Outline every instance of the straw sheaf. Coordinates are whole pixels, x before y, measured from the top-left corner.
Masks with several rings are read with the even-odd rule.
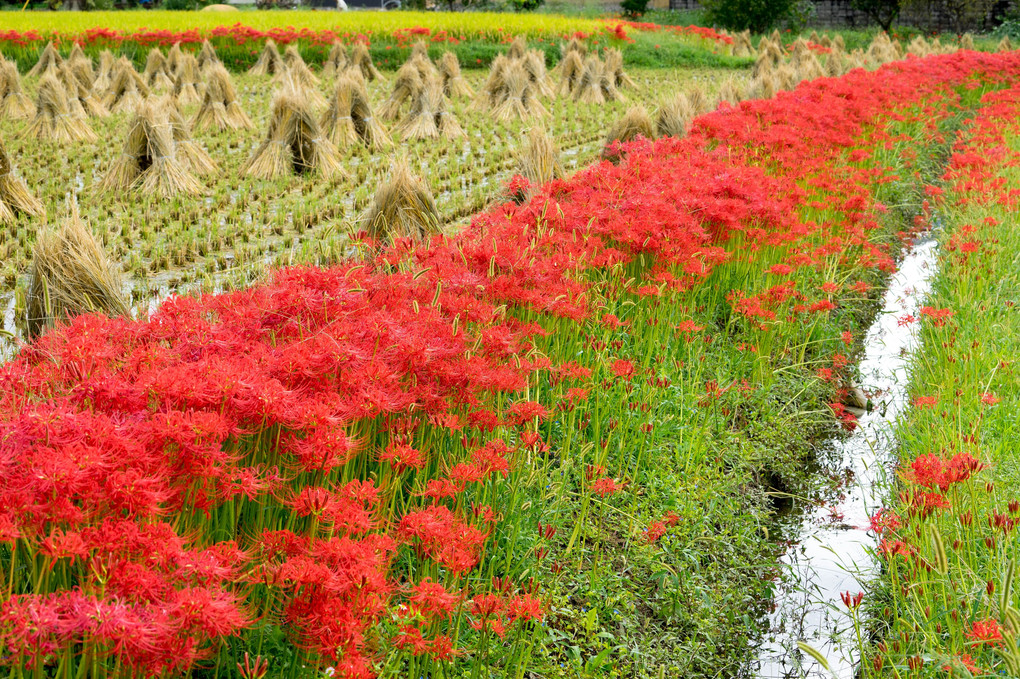
[[[617,158],[619,153],[616,143],[622,144],[642,138],[651,140],[656,137],[656,126],[646,108],[640,104],[632,107],[611,127],[607,136],[603,156],[609,158]]]
[[[23,90],[21,80],[16,65],[0,57],[0,116],[18,119],[29,119],[35,114],[35,105],[30,98]]]
[[[506,85],[504,78],[504,74],[511,62],[505,55],[497,55],[491,64],[488,76],[481,90],[468,108],[475,110],[489,110],[497,106],[505,95]]]
[[[0,139],[0,223],[6,224],[14,222],[18,214],[25,214],[30,216],[45,217],[45,209],[41,201],[31,194],[24,180],[15,174],[12,163],[2,139]]]
[[[136,190],[144,194],[164,198],[185,194],[198,195],[202,190],[202,185],[188,170],[178,156],[174,135],[174,127],[170,120],[171,107],[166,100],[147,100],[140,105],[128,133],[122,153],[113,163],[110,169],[98,186],[99,191],[112,192]]]
[[[721,84],[717,94],[718,98],[720,102],[725,101],[732,105],[738,104],[744,97],[744,89],[735,76],[729,76]]]
[[[514,60],[522,59],[528,50],[527,42],[524,36],[518,35],[513,40],[506,54],[507,58]]]
[[[368,47],[363,43],[358,42],[354,45],[351,51],[350,60],[350,67],[359,71],[366,81],[383,80],[382,75],[375,66],[371,58]]]
[[[309,104],[292,81],[288,81],[281,90],[274,95],[271,116],[265,140],[241,170],[245,174],[266,179],[299,174],[317,173],[325,179],[343,175],[338,150],[323,134]]]
[[[558,70],[560,81],[558,89],[558,95],[562,97],[570,96],[575,89],[584,69],[584,64],[582,56],[577,51],[569,51],[566,55],[557,68]]]
[[[24,131],[28,138],[47,139],[59,142],[86,141],[93,142],[98,138],[85,119],[83,112],[77,113],[70,107],[64,85],[51,73],[47,73],[42,79],[38,88],[35,115]]]
[[[105,117],[110,115],[109,111],[89,87],[85,86],[73,73],[72,63],[69,59],[60,68],[60,74],[67,93],[69,104],[73,114],[88,117]]]
[[[571,53],[576,53],[583,60],[587,53],[587,48],[586,44],[576,38],[571,38],[568,42],[561,45],[561,63]]]
[[[408,238],[419,240],[441,232],[442,223],[434,198],[426,185],[412,174],[405,159],[399,159],[395,164],[387,181],[381,184],[377,190],[372,203],[360,221],[363,229],[374,239],[385,242],[397,238]]]
[[[420,70],[408,60],[397,70],[393,84],[393,88],[390,95],[381,107],[380,114],[384,120],[395,120],[399,118],[405,102],[414,102],[418,97],[424,85]]]
[[[31,280],[26,298],[26,324],[29,337],[36,337],[47,327],[62,319],[68,319],[80,314],[100,312],[112,316],[127,316],[131,313],[123,294],[123,281],[114,264],[110,262],[98,240],[87,225],[80,219],[76,206],[72,204],[70,215],[55,229],[45,229],[39,233],[34,247]]]
[[[636,88],[636,83],[624,72],[623,65],[623,55],[621,51],[617,49],[607,49],[605,52],[605,71],[608,77],[612,79],[614,86],[618,88]]]
[[[110,86],[115,60],[113,53],[109,50],[104,50],[100,53],[99,60],[99,66],[97,70],[96,76],[92,84],[93,90],[98,93],[106,92]]]
[[[208,40],[204,40],[197,57],[199,68],[204,72],[216,65],[223,66],[214,48]]]
[[[349,62],[347,51],[343,44],[336,40],[332,45],[326,60],[323,65],[322,75],[327,78],[332,78],[342,73],[347,66]]]
[[[469,98],[474,96],[474,91],[463,76],[459,62],[455,53],[446,50],[440,59],[438,68],[442,83],[444,93],[451,98]]]
[[[435,138],[440,136],[447,139],[454,139],[464,137],[465,133],[452,112],[447,109],[441,81],[437,74],[426,80],[408,116],[397,126],[396,131],[406,140]]]
[[[150,94],[150,90],[128,60],[122,57],[113,66],[110,85],[102,101],[104,106],[112,113],[122,113],[133,112],[142,101]]]
[[[525,119],[535,116],[544,116],[548,113],[539,100],[538,93],[531,81],[527,70],[521,61],[517,61],[510,64],[505,70],[503,77],[505,88],[501,94],[501,99],[492,110],[493,117],[498,120],[508,121],[513,120]]]
[[[173,90],[173,96],[179,105],[184,106],[201,103],[203,96],[204,85],[201,78],[201,71],[196,58],[190,54],[184,54],[181,59],[174,75]]]
[[[179,43],[175,43],[167,53],[167,64],[168,72],[172,74],[176,73],[177,69],[179,68],[180,62],[184,54]]]
[[[560,158],[560,153],[554,141],[542,127],[534,126],[528,132],[528,140],[523,150],[517,153],[518,168],[521,175],[526,178],[534,191],[539,187],[555,179],[559,179],[565,176],[564,170]]]
[[[51,41],[42,51],[36,64],[30,69],[26,75],[28,77],[34,77],[41,76],[50,69],[55,69],[63,63],[63,59],[58,52]]]
[[[284,52],[283,59],[291,78],[301,85],[308,87],[316,87],[319,83],[319,79],[309,68],[295,45],[289,45]]]
[[[535,89],[537,94],[544,97],[553,97],[556,93],[546,68],[544,52],[536,50],[529,50],[522,59],[522,63],[528,75],[531,86]]]
[[[222,64],[213,64],[208,71],[206,88],[201,106],[195,116],[192,125],[195,130],[250,129],[254,125],[238,102],[236,90],[228,72]]]
[[[198,175],[210,174],[217,169],[217,165],[205,149],[192,138],[190,127],[173,99],[166,97],[156,101],[155,106],[165,107],[172,130],[176,155],[178,159],[185,168]]]
[[[275,75],[283,70],[285,66],[283,59],[280,54],[276,44],[272,39],[267,39],[262,51],[257,61],[248,71],[249,75],[260,76]]]
[[[167,90],[173,87],[173,83],[169,72],[166,58],[158,48],[152,48],[147,56],[146,64],[142,74],[147,86],[152,90]]]
[[[318,78],[313,82],[308,79],[309,74],[315,77],[303,62],[293,62],[285,66],[283,71],[274,76],[274,81],[283,88],[288,88],[292,89],[303,98],[312,108],[319,109],[325,107],[327,102],[325,97],[317,88]]]
[[[573,100],[579,103],[600,104],[610,101],[625,101],[626,99],[615,85],[615,79],[612,74],[606,72],[605,64],[595,56],[591,54],[586,60],[580,77],[572,93]]]
[[[997,46],[997,51],[1012,51],[1013,49],[1012,41],[1010,39],[1008,35],[1003,37],[1000,41]]]
[[[658,112],[656,127],[658,135],[680,138],[687,134],[690,124],[696,114],[689,97],[684,92],[679,92],[661,105]]]

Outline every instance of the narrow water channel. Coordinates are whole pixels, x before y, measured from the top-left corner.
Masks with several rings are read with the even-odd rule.
[[[866,335],[864,357],[859,366],[861,387],[871,398],[873,410],[858,413],[858,427],[845,439],[833,441],[822,456],[823,471],[835,479],[845,479],[845,484],[824,507],[813,500],[795,498],[793,508],[778,519],[774,529],[789,545],[781,560],[792,576],[779,587],[775,596],[776,609],[771,616],[771,630],[747,675],[767,679],[793,677],[853,679],[856,675],[857,645],[851,621],[840,595],[844,592],[867,592],[867,582],[878,575],[878,566],[872,555],[877,543],[869,530],[870,516],[883,505],[890,475],[894,473],[896,443],[893,426],[908,402],[908,361],[918,345],[918,323],[900,323],[905,314],[918,317],[936,270],[937,243],[927,238],[915,243],[890,281],[881,311]],[[832,672],[798,649],[797,642],[802,640],[823,653]]]

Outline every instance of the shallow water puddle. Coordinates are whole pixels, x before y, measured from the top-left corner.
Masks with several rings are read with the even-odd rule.
[[[777,589],[775,596],[776,609],[770,617],[771,630],[747,675],[765,678],[806,677],[832,677],[851,679],[856,676],[857,643],[850,617],[841,600],[841,592],[866,592],[866,583],[878,575],[878,565],[872,557],[877,542],[868,530],[871,515],[882,507],[888,478],[894,467],[896,442],[892,426],[908,403],[908,360],[918,344],[918,323],[899,323],[905,314],[917,317],[930,288],[936,267],[937,244],[933,239],[916,242],[889,283],[882,310],[867,333],[864,356],[859,367],[862,390],[871,396],[873,410],[858,413],[858,426],[848,438],[832,442],[825,456],[827,473],[851,479],[836,502],[820,506],[799,498],[793,509],[777,520],[775,528],[790,545],[781,560],[792,576]],[[825,655],[832,673],[798,649],[797,641],[804,641]]]

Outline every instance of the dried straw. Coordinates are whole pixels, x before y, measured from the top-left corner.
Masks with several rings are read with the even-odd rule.
[[[50,69],[55,69],[61,65],[63,61],[52,42],[49,42],[42,51],[38,60],[31,70],[27,73],[27,77],[33,77],[40,76]]]
[[[238,103],[236,90],[228,72],[222,64],[217,63],[210,66],[207,75],[207,82],[202,104],[192,123],[193,128],[200,131],[211,130],[216,131],[226,129],[249,129],[254,125]]]
[[[46,229],[39,233],[34,247],[31,280],[26,297],[26,324],[29,337],[36,337],[60,319],[68,319],[79,314],[100,312],[112,316],[130,316],[129,306],[123,295],[123,282],[116,268],[108,259],[101,245],[89,227],[80,219],[76,205],[72,203],[70,213],[57,229]]]
[[[74,72],[72,60],[68,60],[58,69],[67,93],[69,105],[73,114],[83,117],[105,117],[110,115],[109,111],[95,95],[90,87],[84,85]]]
[[[518,35],[513,40],[506,54],[507,58],[513,60],[522,59],[525,55],[528,48],[526,39],[522,35]]]
[[[75,43],[65,64],[74,75],[81,85],[88,89],[92,88],[96,76],[93,67],[92,60],[84,52],[79,44]]]
[[[175,74],[180,65],[180,62],[184,54],[179,43],[175,43],[168,52],[167,57],[167,66],[169,74]]]
[[[25,130],[25,135],[39,139],[48,139],[59,142],[80,141],[95,142],[98,138],[85,119],[83,114],[77,115],[70,107],[64,86],[53,73],[47,72],[43,77],[38,88],[35,115]]]
[[[372,204],[361,219],[362,226],[372,238],[383,241],[395,238],[409,238],[420,240],[441,232],[441,219],[433,197],[427,186],[410,172],[406,159],[401,158],[394,163],[390,178],[377,189]]]
[[[419,70],[412,62],[408,61],[399,68],[396,74],[391,94],[383,104],[379,114],[385,120],[394,120],[400,117],[403,104],[408,101],[413,102],[417,100],[424,85],[423,79]]]
[[[146,85],[152,90],[161,90],[165,91],[173,88],[174,84],[169,72],[166,58],[158,48],[152,48],[148,54],[143,75]]]
[[[284,70],[285,65],[277,47],[275,42],[271,39],[267,39],[264,47],[258,59],[248,72],[249,74],[258,76],[275,75]]]
[[[744,98],[742,87],[735,77],[731,75],[723,81],[718,92],[718,97],[720,102],[725,101],[732,105],[736,105]]]
[[[202,190],[202,186],[188,170],[177,154],[173,126],[170,120],[170,106],[163,100],[147,100],[140,105],[128,133],[122,153],[113,163],[110,169],[98,186],[99,191],[118,193],[130,189],[137,190],[144,194],[166,198],[181,194],[198,195]]]
[[[573,51],[569,51],[566,55],[557,68],[560,76],[560,82],[558,92],[559,96],[566,97],[570,95],[576,88],[584,68],[583,58],[579,52]]]
[[[106,94],[103,99],[103,105],[113,113],[133,112],[146,96],[150,95],[150,91],[140,76],[134,69],[131,63],[124,57],[120,57],[115,63],[112,69],[111,82]]]
[[[546,68],[545,59],[545,54],[537,50],[529,50],[523,58],[522,63],[528,75],[530,83],[538,95],[546,97],[551,97],[555,95],[555,90]]]
[[[1002,39],[998,44],[997,49],[999,51],[1012,51],[1013,47],[1012,43],[1008,35],[1005,35]]]
[[[223,66],[214,48],[208,40],[205,40],[198,54],[197,59],[200,70],[204,72],[213,67],[218,65]]]
[[[340,149],[346,149],[358,143],[362,143],[371,148],[383,148],[392,144],[385,131],[373,115],[363,79],[353,71],[340,76],[329,100],[329,105],[321,120],[321,125],[327,138]]]
[[[587,48],[586,44],[576,38],[572,38],[566,43],[561,46],[561,62],[566,59],[570,53],[576,53],[580,57],[582,61],[587,54]]]
[[[461,97],[469,98],[474,96],[474,91],[463,76],[458,58],[454,52],[445,51],[440,59],[438,70],[442,81],[443,93],[450,98]]]
[[[382,76],[375,66],[372,60],[367,46],[360,42],[355,44],[351,51],[350,62],[350,68],[358,70],[366,81],[370,81],[378,79],[383,80]]]
[[[684,92],[677,92],[674,96],[660,106],[658,113],[656,128],[659,136],[682,137],[687,133],[691,122],[697,115],[689,97]]]
[[[623,117],[612,126],[607,136],[603,153],[603,157],[617,159],[620,153],[616,145],[633,141],[640,138],[651,140],[656,137],[656,126],[645,107],[641,105],[637,105],[630,108]]]
[[[213,172],[217,169],[217,165],[206,150],[191,137],[191,129],[174,100],[167,97],[158,101],[154,105],[165,107],[168,119],[171,126],[176,155],[178,159],[185,168],[198,175],[205,175]]]
[[[181,58],[174,76],[173,91],[174,98],[180,106],[202,103],[203,98],[202,92],[204,88],[201,78],[201,70],[195,57],[190,54],[184,54]]]
[[[322,73],[324,77],[331,78],[335,77],[343,71],[347,66],[349,62],[346,49],[342,43],[338,41],[334,41],[323,67]]]
[[[107,91],[110,87],[115,60],[113,53],[109,50],[104,50],[100,53],[99,60],[99,67],[95,78],[92,84],[93,90],[99,93]]]
[[[296,46],[292,44],[287,47],[283,55],[283,59],[290,77],[298,84],[304,87],[313,88],[319,84],[319,80],[307,65]]]
[[[518,168],[521,175],[525,177],[534,189],[549,182],[563,177],[565,173],[559,157],[559,149],[543,128],[534,125],[528,132],[528,141],[523,150],[517,153]]]
[[[2,139],[0,139],[0,223],[12,223],[18,214],[26,214],[32,216],[45,217],[45,209],[42,203],[30,193],[26,184],[23,179],[15,174],[13,166]]]
[[[614,86],[618,88],[627,87],[632,88],[636,88],[636,83],[623,71],[623,56],[621,50],[612,48],[605,51],[605,64],[604,68],[608,77],[612,79]]]
[[[580,103],[601,104],[610,101],[626,101],[623,96],[616,87],[613,75],[606,72],[605,65],[596,56],[592,55],[586,59],[580,76],[572,93],[573,100]]]
[[[503,77],[505,85],[505,94],[492,110],[492,114],[495,119],[505,121],[524,119],[534,116],[545,116],[547,112],[539,100],[537,91],[532,84],[528,72],[521,60],[511,63],[505,70]]]
[[[287,81],[281,90],[274,95],[271,116],[265,140],[241,170],[244,174],[266,179],[287,176],[293,173],[303,174],[316,172],[326,179],[343,173],[337,148],[325,138],[308,102],[292,81]]]
[[[35,105],[23,90],[19,73],[15,64],[0,57],[0,117],[23,119],[31,118],[35,113]]]

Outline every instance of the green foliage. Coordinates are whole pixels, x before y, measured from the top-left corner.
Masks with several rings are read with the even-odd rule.
[[[881,28],[887,32],[891,30],[892,25],[899,16],[904,4],[903,0],[851,0],[851,4],[853,8],[866,14],[870,19],[878,24]]]
[[[625,17],[630,18],[637,18],[642,16],[646,13],[649,2],[649,0],[622,0],[621,4],[621,8]]]
[[[702,6],[706,9],[707,16],[712,23],[731,30],[740,31],[748,29],[755,33],[763,33],[773,28],[789,18],[795,0],[702,0]]]

